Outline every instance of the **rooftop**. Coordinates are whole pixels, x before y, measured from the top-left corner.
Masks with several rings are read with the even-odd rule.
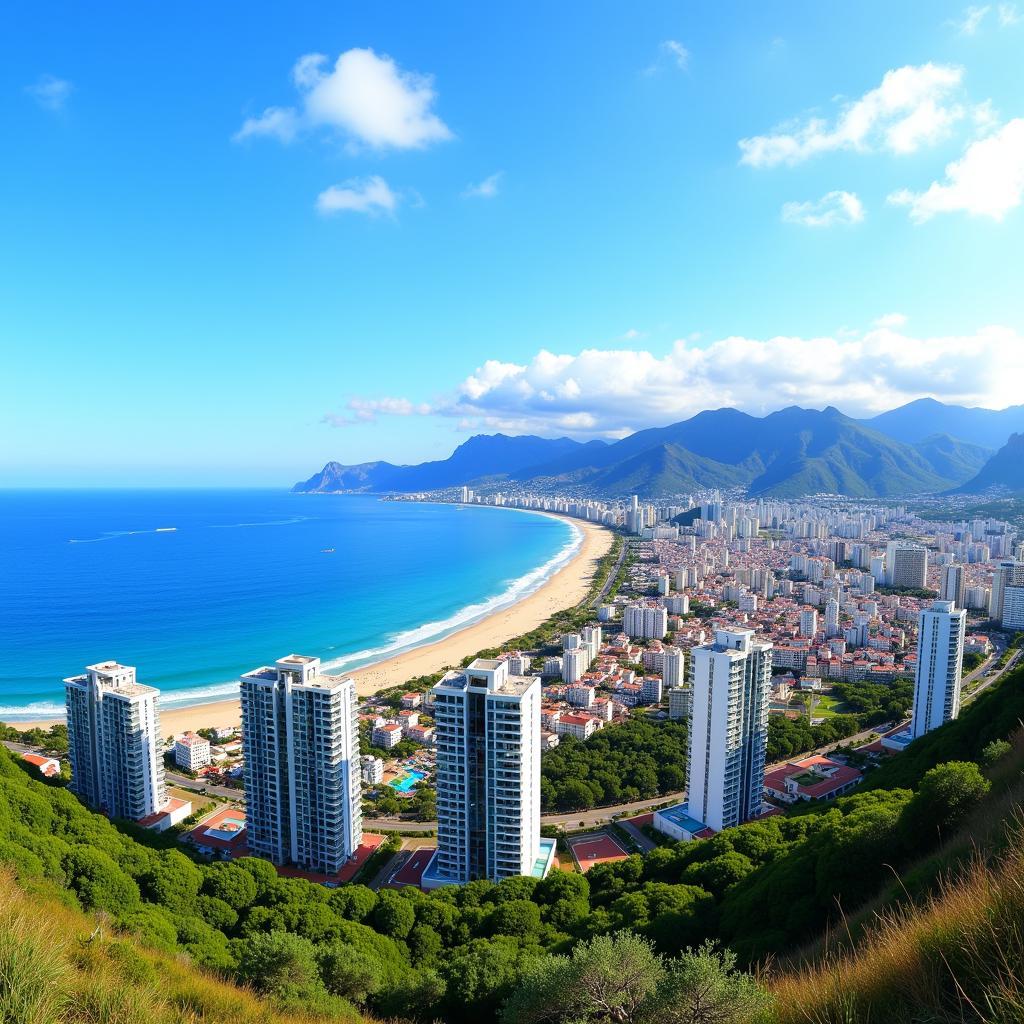
[[[691,835],[696,835],[709,827],[689,814],[688,804],[683,803],[655,812],[659,815]]]

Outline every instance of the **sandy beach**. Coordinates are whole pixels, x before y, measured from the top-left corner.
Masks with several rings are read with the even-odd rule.
[[[419,676],[457,665],[464,658],[482,649],[501,646],[509,639],[534,629],[551,615],[580,601],[589,590],[598,562],[612,545],[613,533],[604,527],[574,519],[570,521],[583,532],[583,540],[574,557],[535,592],[507,607],[442,639],[399,654],[380,662],[351,672],[356,681],[359,696],[364,697]],[[239,700],[233,699],[185,707],[161,708],[161,727],[165,736],[206,727],[225,727],[238,725],[240,721]],[[38,726],[47,728],[59,719],[10,723],[22,730]]]

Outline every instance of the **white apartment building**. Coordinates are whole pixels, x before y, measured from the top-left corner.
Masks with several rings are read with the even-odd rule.
[[[991,618],[999,622],[1003,628],[1009,628],[1004,621],[1004,607],[1008,589],[1024,587],[1024,562],[1011,559],[999,561],[996,568],[991,589],[990,610]]]
[[[886,582],[891,587],[902,587],[914,589],[923,589],[926,585],[928,561],[928,551],[923,546],[896,541],[888,542],[886,553]]]
[[[571,705],[575,707],[589,708],[593,706],[596,698],[595,686],[583,684],[567,687],[565,694],[566,701]]]
[[[688,721],[692,711],[692,688],[688,685],[668,689],[669,719],[673,721]]]
[[[828,600],[825,607],[825,632],[826,638],[833,638],[839,636],[839,620],[840,608],[839,601],[833,598]],[[869,575],[866,579],[870,580],[872,579]]]
[[[601,626],[586,626],[581,631],[581,637],[584,644],[588,650],[591,662],[598,657],[603,640],[603,632]]]
[[[541,688],[538,678],[510,676],[505,661],[477,658],[465,670],[449,672],[432,689],[436,734],[437,850],[422,878],[425,889],[483,878],[494,881],[518,875],[544,876],[554,860],[554,842],[540,839]]]
[[[1001,622],[1003,630],[1012,631],[1024,630],[1024,586],[1009,586],[1004,589]]]
[[[804,608],[800,614],[800,619],[799,632],[802,637],[813,639],[816,635],[817,631],[818,616],[817,611],[813,608]]]
[[[965,608],[966,582],[964,567],[958,564],[951,564],[943,567],[939,593],[939,600],[952,602],[957,608]]]
[[[516,653],[506,659],[510,674],[515,675],[526,675],[530,674],[531,664],[531,658],[527,655]]]
[[[180,767],[193,772],[197,772],[211,763],[211,752],[209,740],[192,732],[187,732],[176,738],[174,751],[175,763]]]
[[[688,776],[688,812],[691,817],[718,832],[759,815],[762,803],[771,679],[772,643],[754,640],[753,630],[716,629],[714,642],[691,650],[690,671],[692,698]]]
[[[402,725],[396,722],[389,722],[385,722],[374,727],[371,736],[372,745],[386,750],[390,750],[399,744],[403,738],[404,732]]]
[[[933,601],[931,608],[920,611],[918,623],[918,637],[914,700],[910,732],[914,739],[959,716],[960,694],[966,623],[966,611],[955,608],[953,601]]]
[[[241,677],[242,728],[248,847],[251,853],[279,864],[293,864],[305,870],[331,875],[338,873],[362,842],[361,781],[357,708],[354,680],[321,673],[319,658],[293,654]]]
[[[668,623],[666,608],[638,603],[629,605],[624,609],[623,624],[623,630],[630,638],[662,639],[666,636]]]
[[[577,683],[588,669],[590,664],[589,650],[584,645],[563,651],[562,662],[562,680],[571,686]]]
[[[72,782],[69,786],[82,800],[112,817],[139,820],[159,811],[167,804],[159,716],[159,690],[137,683],[135,668],[109,661],[87,666],[85,674],[64,679]]]
[[[559,736],[570,736],[578,740],[583,741],[589,738],[595,732],[602,727],[602,722],[594,716],[570,714],[563,713],[554,725],[554,731]]]
[[[661,653],[661,674],[666,690],[681,686],[686,682],[685,669],[685,655],[680,648],[673,646],[666,646]]]
[[[384,770],[384,762],[381,758],[371,755],[365,755],[360,758],[360,770],[363,783],[367,785],[378,785],[383,782]]]
[[[561,676],[563,664],[561,657],[555,656],[546,656],[543,663],[542,675],[548,678]]]

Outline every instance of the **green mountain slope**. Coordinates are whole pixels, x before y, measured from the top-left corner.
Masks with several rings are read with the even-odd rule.
[[[961,493],[977,494],[990,489],[1002,489],[1014,494],[1024,494],[1024,433],[1012,434],[1006,444],[991,457],[974,477],[965,482],[957,489]]]
[[[945,478],[962,481],[968,480],[978,472],[993,453],[991,449],[959,440],[946,434],[936,434],[912,445],[923,456],[935,472]]]

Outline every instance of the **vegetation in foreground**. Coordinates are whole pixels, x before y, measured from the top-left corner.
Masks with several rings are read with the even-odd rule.
[[[63,903],[59,891],[37,884],[23,890],[9,874],[0,874],[0,1020],[7,1024],[178,1024],[185,1021],[201,1024],[230,1021],[234,1024],[321,1024],[326,1019],[347,1024],[363,1019],[352,1007],[337,999],[317,1007],[290,1006],[282,1013],[252,991],[241,989],[196,966],[186,958],[149,947],[111,929],[102,915],[88,915]]]

